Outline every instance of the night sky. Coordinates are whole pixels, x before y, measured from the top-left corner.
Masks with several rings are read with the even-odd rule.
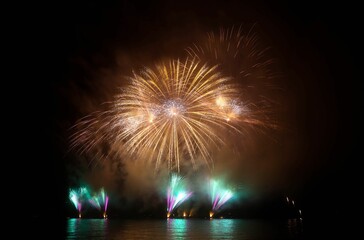
[[[281,145],[267,164],[275,165],[275,157],[280,156],[284,159],[265,172],[277,181],[270,182],[260,177],[258,183],[267,187],[272,183],[274,189],[285,190],[293,194],[304,210],[308,222],[318,226],[325,217],[328,228],[341,225],[332,219],[341,219],[353,210],[349,210],[349,205],[360,204],[355,199],[360,192],[356,187],[356,174],[355,167],[360,160],[359,142],[361,118],[356,115],[362,110],[360,79],[357,74],[358,59],[356,34],[357,30],[356,8],[348,4],[342,6],[334,3],[318,5],[313,1],[279,3],[232,1],[181,2],[167,1],[148,2],[142,1],[80,1],[76,2],[58,1],[53,3],[25,6],[18,13],[22,19],[16,32],[17,39],[15,48],[21,49],[18,57],[19,69],[14,73],[19,81],[15,81],[15,88],[22,101],[16,108],[22,119],[17,125],[22,135],[15,139],[17,148],[14,156],[19,162],[15,176],[20,177],[31,197],[24,196],[24,202],[21,209],[22,217],[37,219],[46,218],[61,224],[68,211],[69,166],[76,156],[68,153],[67,130],[78,119],[93,110],[104,101],[110,100],[110,94],[117,90],[108,82],[115,82],[122,73],[128,73],[131,67],[140,67],[164,58],[175,58],[184,54],[184,47],[193,42],[206,32],[218,30],[220,26],[227,27],[242,24],[249,26],[255,24],[258,34],[266,45],[271,47],[270,55],[278,61],[277,69],[283,72],[279,84],[284,87],[282,117],[289,131],[279,138]]]

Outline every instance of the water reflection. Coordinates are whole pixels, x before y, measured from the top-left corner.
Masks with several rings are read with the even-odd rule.
[[[108,225],[108,220],[106,219],[84,219],[76,218],[74,219],[69,219],[67,225],[67,238],[65,239],[99,239],[99,240],[103,239],[107,239]]]
[[[108,239],[123,240],[133,239],[144,240],[151,239],[158,240],[169,239],[166,236],[165,224],[166,220],[119,220],[121,221],[115,220],[117,221],[110,221],[109,224],[110,229],[112,229],[112,233],[108,235]]]
[[[233,239],[234,235],[231,235],[236,232],[235,228],[235,224],[236,220],[228,219],[211,219],[210,222],[210,239]]]
[[[187,228],[188,220],[184,219],[167,219],[167,233],[171,240],[172,239],[184,239],[187,235]]]
[[[189,239],[193,240],[208,239],[217,239],[266,240],[270,239],[291,240],[303,239],[302,221],[299,219],[276,221],[245,219],[193,219],[189,218],[177,219],[141,220],[91,219],[84,219],[69,219],[67,223],[67,235],[66,239],[77,239],[100,240],[106,239],[111,240],[130,240],[134,239],[143,240],[161,240],[165,239],[172,240]]]

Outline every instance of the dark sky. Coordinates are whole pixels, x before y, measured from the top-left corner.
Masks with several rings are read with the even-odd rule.
[[[15,48],[21,49],[18,59],[20,70],[15,73],[19,78],[16,88],[27,112],[26,119],[20,126],[22,136],[16,142],[21,169],[18,175],[33,195],[22,210],[25,217],[36,217],[63,218],[65,209],[64,204],[67,200],[67,173],[64,161],[66,143],[64,130],[91,108],[80,109],[76,102],[88,94],[95,94],[95,98],[90,105],[99,103],[107,98],[97,82],[99,76],[113,77],[120,61],[126,69],[130,65],[136,66],[141,60],[147,63],[159,58],[179,56],[184,48],[174,48],[193,41],[196,35],[224,26],[256,23],[263,38],[271,47],[280,64],[280,69],[284,69],[285,79],[284,85],[288,92],[289,123],[293,126],[295,143],[300,145],[295,153],[287,152],[288,156],[294,156],[294,166],[290,166],[293,187],[309,218],[315,221],[329,215],[330,219],[343,217],[350,203],[360,192],[355,185],[355,166],[360,159],[358,142],[361,105],[360,98],[361,88],[360,79],[357,74],[358,56],[356,7],[349,4],[318,4],[314,1],[291,2],[243,1],[209,1],[198,3],[194,1],[150,1],[121,1],[117,2],[99,1],[56,1],[45,5],[39,4],[24,7],[19,13],[21,20],[16,32],[17,39]],[[20,104],[17,111],[23,112]]]

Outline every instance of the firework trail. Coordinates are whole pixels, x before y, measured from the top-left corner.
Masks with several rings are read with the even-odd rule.
[[[215,213],[230,199],[233,197],[233,193],[231,190],[223,188],[221,185],[221,182],[220,182],[216,180],[210,180],[210,194],[211,198],[212,208],[210,212],[210,218],[212,218]]]
[[[130,83],[123,88],[121,92],[110,105],[108,110],[96,112],[81,120],[74,126],[76,130],[71,137],[71,148],[79,148],[81,153],[91,152],[101,146],[107,145],[109,150],[126,153],[135,158],[147,160],[154,163],[156,169],[165,166],[171,171],[180,172],[182,164],[191,163],[195,167],[201,161],[209,167],[213,166],[211,151],[212,147],[224,145],[223,135],[229,133],[243,133],[245,129],[267,124],[251,111],[253,105],[240,99],[239,86],[232,83],[230,78],[224,76],[217,70],[217,66],[211,67],[194,60],[188,59],[184,61],[174,60],[157,65],[153,68],[146,68],[130,77]],[[104,148],[96,154],[103,154]]]
[[[81,210],[82,212],[82,206],[85,201],[90,198],[90,195],[88,190],[86,187],[82,187],[76,190],[72,189],[70,189],[69,194],[69,198],[74,205],[78,212],[78,215],[80,219],[82,215]]]
[[[185,190],[183,185],[182,178],[176,174],[172,174],[171,176],[170,185],[168,186],[167,193],[167,218],[169,218],[175,208],[177,207],[183,202],[189,198],[192,194],[192,192],[189,192]]]

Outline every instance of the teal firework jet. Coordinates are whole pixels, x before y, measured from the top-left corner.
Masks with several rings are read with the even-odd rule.
[[[177,207],[183,202],[189,198],[192,194],[192,192],[188,191],[185,190],[182,178],[176,174],[172,174],[170,184],[168,187],[167,192],[167,218],[169,218],[175,208]]]
[[[106,194],[104,188],[101,188],[101,190],[91,198],[89,199],[89,203],[100,211],[104,212],[103,213],[103,217],[106,218],[107,216],[107,210],[109,198]]]
[[[212,208],[210,212],[210,218],[212,218],[215,213],[230,199],[233,197],[233,192],[230,190],[222,187],[221,185],[222,185],[220,181],[214,180],[210,180],[210,194],[211,198]]]
[[[85,201],[90,198],[90,194],[87,188],[85,187],[81,187],[75,190],[73,189],[70,189],[69,196],[69,198],[74,205],[78,212],[78,215],[80,219],[82,215],[82,206]]]

